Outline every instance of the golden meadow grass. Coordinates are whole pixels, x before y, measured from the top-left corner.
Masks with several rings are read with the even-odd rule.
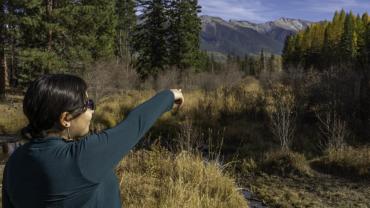
[[[237,186],[231,177],[215,162],[206,163],[199,155],[187,152],[171,153],[162,149],[155,149],[151,151],[143,150],[131,153],[122,161],[117,169],[120,181],[123,201],[130,207],[167,207],[244,207],[246,203],[241,194],[236,191]],[[245,178],[238,179],[245,182],[244,186],[250,187],[263,200],[276,207],[330,207],[336,205],[340,207],[346,207],[346,205],[361,206],[370,202],[365,195],[370,192],[369,188],[362,188],[358,191],[349,187],[345,190],[346,184],[338,184],[327,192],[323,184],[336,183],[336,180],[331,181],[314,174],[293,174],[293,176],[300,175],[309,175],[300,181],[290,181],[289,177],[281,177],[279,166],[271,171],[269,175],[258,176],[252,180]],[[183,123],[186,117],[192,121],[195,126],[200,122],[207,122],[211,126],[219,121],[222,115],[242,115],[246,112],[254,112],[263,110],[264,106],[265,92],[259,81],[251,77],[247,77],[232,87],[220,87],[211,91],[205,91],[200,89],[183,91],[185,102],[184,108],[176,115],[167,112],[158,120],[156,128],[171,128]],[[98,101],[97,109],[93,117],[92,128],[99,130],[112,127],[125,117],[130,110],[155,94],[155,90],[128,90],[103,97]],[[369,148],[364,147],[359,149],[347,148],[340,152],[328,152],[321,158],[317,158],[325,168],[330,168],[332,164],[341,164],[340,166],[349,170],[353,170],[363,176],[369,173]],[[261,170],[264,164],[268,164],[273,161],[280,162],[289,168],[295,168],[298,172],[307,173],[313,171],[307,166],[309,162],[305,160],[304,155],[294,153],[289,155],[272,152],[262,161],[255,161],[247,157],[242,160],[242,172],[246,172],[248,177]],[[241,118],[228,121],[233,123],[227,124],[229,136],[243,134],[247,130],[250,137],[255,139],[260,147],[248,146],[248,148],[241,150],[249,152],[254,149],[260,151],[261,147],[266,147],[264,137],[256,132],[261,124]],[[25,125],[26,121],[20,107],[14,108],[5,104],[1,104],[0,126],[4,132],[15,132]],[[311,181],[318,190],[307,191],[311,185]],[[344,200],[334,200],[335,197],[339,198]],[[342,189],[343,194],[338,196]]]
[[[344,146],[343,148],[339,149],[330,149],[325,152],[325,155],[319,158],[312,161],[312,166],[323,172],[339,176],[356,179],[369,180],[370,178],[370,147],[360,147],[356,148],[348,146]]]
[[[129,154],[120,164],[117,169],[117,173],[120,179],[121,194],[125,207],[133,208],[140,207],[160,207],[175,208],[179,207],[190,208],[209,208],[238,207],[249,207],[243,196],[237,189],[234,179],[227,175],[217,163],[212,161],[206,162],[198,155],[184,151],[175,154],[159,147],[155,147],[151,150],[141,150]]]
[[[27,124],[27,118],[24,116],[21,103],[15,103],[12,105],[4,104],[0,104],[0,133],[12,134],[16,134],[19,130]]]

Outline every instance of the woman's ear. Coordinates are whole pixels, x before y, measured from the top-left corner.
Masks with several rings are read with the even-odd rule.
[[[61,126],[66,127],[70,127],[71,123],[69,119],[68,120],[69,113],[67,112],[63,112],[60,117],[59,121]]]

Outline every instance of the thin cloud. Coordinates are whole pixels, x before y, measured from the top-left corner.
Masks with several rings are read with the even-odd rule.
[[[272,9],[265,5],[259,0],[203,0],[199,0],[199,3],[202,7],[202,14],[221,17],[225,19],[240,19],[253,21],[258,22],[264,22],[270,19],[266,14],[273,13]]]
[[[306,3],[307,8],[313,12],[317,12],[332,13],[339,10],[344,9],[347,11],[351,10],[358,11],[367,12],[370,8],[370,2],[368,1],[348,0],[328,0],[324,1],[314,0]]]
[[[220,17],[227,20],[232,19],[245,20],[259,23],[269,21],[275,20],[280,17],[286,17],[300,19],[304,19],[314,21],[318,21],[326,19],[331,19],[335,11],[343,9],[347,12],[351,10],[356,14],[360,14],[370,11],[370,0],[286,0],[282,1],[276,0],[199,0],[199,3],[202,7],[202,14],[207,15]]]

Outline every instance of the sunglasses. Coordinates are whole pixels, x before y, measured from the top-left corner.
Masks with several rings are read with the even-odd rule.
[[[84,107],[84,108],[88,108],[92,110],[95,110],[95,104],[93,100],[92,99],[88,99],[85,104]]]
[[[73,118],[69,118],[72,119],[76,117],[85,112],[86,112],[86,111],[88,108],[92,110],[95,110],[96,107],[94,101],[92,99],[88,99],[85,103],[83,107],[78,109],[78,110],[71,113],[72,117]]]

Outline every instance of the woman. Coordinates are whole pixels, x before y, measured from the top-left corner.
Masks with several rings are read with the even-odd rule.
[[[118,163],[150,128],[163,113],[174,108],[180,108],[183,104],[184,100],[181,90],[174,89],[161,91],[154,96],[131,111],[125,120],[120,122],[114,127],[101,132],[88,134],[90,122],[95,109],[94,102],[88,98],[86,83],[79,77],[63,74],[43,75],[30,84],[23,101],[23,110],[29,121],[29,125],[21,132],[31,140],[15,150],[7,162],[3,175],[2,200],[3,208],[19,208],[66,207],[70,208],[93,207],[100,207],[115,208],[121,207],[120,196],[118,181],[114,172],[114,168]]]

